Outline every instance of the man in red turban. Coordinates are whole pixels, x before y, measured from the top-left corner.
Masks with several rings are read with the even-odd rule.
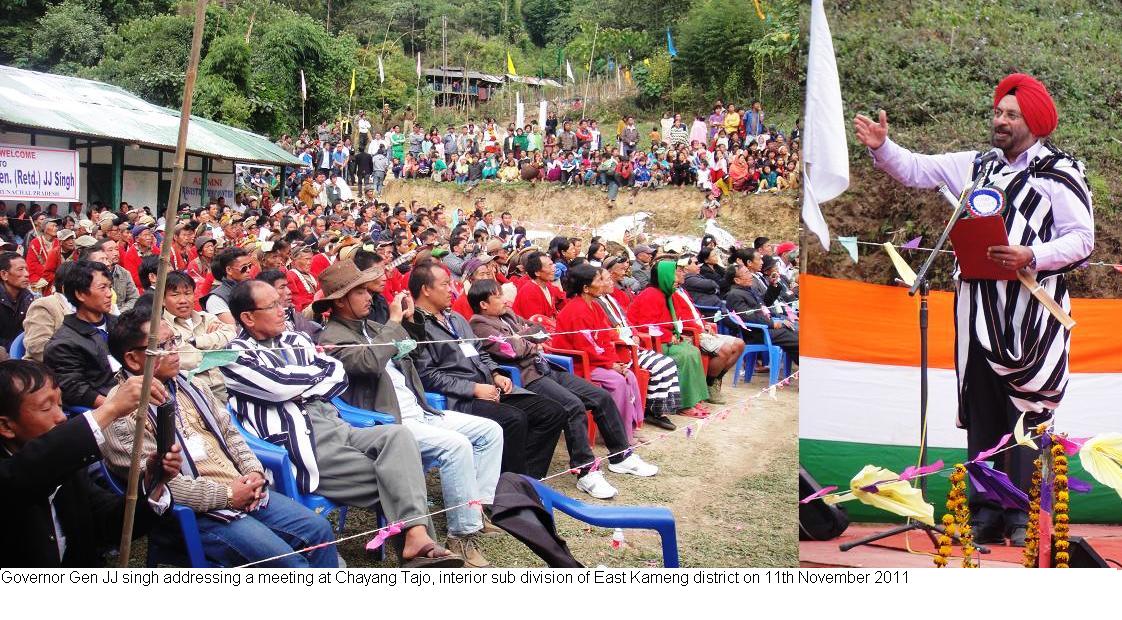
[[[917,155],[888,139],[887,115],[882,109],[877,122],[859,114],[854,121],[857,139],[868,147],[878,167],[906,186],[933,189],[944,183],[956,195],[971,187],[976,179],[985,191],[1000,190],[1005,202],[994,216],[1002,218],[1012,244],[988,247],[988,258],[1007,271],[1018,270],[1037,277],[1043,290],[1067,311],[1071,308],[1064,275],[1087,259],[1095,244],[1092,205],[1083,164],[1054,146],[1049,138],[1057,127],[1058,114],[1046,87],[1033,77],[1018,72],[1002,79],[994,92],[990,142],[1001,154],[983,163],[974,163],[980,152],[974,150],[936,155]],[[1018,280],[964,280],[956,273],[956,372],[958,380],[958,422],[967,429],[967,449],[971,457],[994,446],[1023,417],[1027,428],[1048,420],[1060,404],[1068,384],[1068,339],[1066,330]],[[1008,509],[975,494],[970,500],[976,542],[1001,544],[1007,536],[1013,545],[1024,545],[1027,513]],[[1023,446],[994,455],[994,464],[1020,489],[1028,491],[1037,451]]]

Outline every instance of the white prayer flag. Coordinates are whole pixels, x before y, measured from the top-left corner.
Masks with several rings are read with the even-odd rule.
[[[380,83],[384,83],[385,79],[383,60],[380,55],[378,58],[378,65],[379,77]]]
[[[566,59],[566,71],[567,79],[572,82],[576,82],[572,69],[570,62]]]
[[[303,70],[301,68],[300,72],[301,82],[301,91],[302,99],[306,101],[307,97],[307,91],[305,78]]]
[[[828,251],[830,242],[828,227],[820,209],[820,203],[833,199],[846,190],[849,184],[848,154],[841,94],[833,44],[822,0],[812,0],[811,14],[803,143],[804,163],[804,187],[802,217],[808,229],[818,237],[823,247]]]

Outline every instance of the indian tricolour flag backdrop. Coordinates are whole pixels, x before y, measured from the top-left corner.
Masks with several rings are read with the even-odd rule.
[[[800,381],[800,463],[822,484],[848,488],[849,480],[867,463],[898,471],[917,462],[919,435],[919,352],[918,299],[907,296],[907,289],[806,275],[801,278]],[[1064,401],[1056,413],[1057,429],[1077,438],[1104,432],[1122,432],[1122,299],[1072,299],[1072,316],[1078,323],[1071,333],[1071,379]],[[933,292],[929,301],[929,354],[928,463],[941,458],[949,464],[965,459],[966,434],[955,425],[956,409],[952,293]],[[1072,494],[1072,520],[1084,522],[1122,522],[1122,499],[1113,491],[1094,482],[1072,458],[1072,475],[1096,484],[1090,495]],[[893,521],[892,515],[852,501],[844,504],[855,521]],[[929,478],[929,500],[935,504],[937,516],[943,513],[948,478],[936,475]]]

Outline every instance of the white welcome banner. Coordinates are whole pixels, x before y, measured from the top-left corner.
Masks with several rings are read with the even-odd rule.
[[[73,202],[79,201],[79,161],[77,151],[18,145],[0,144],[0,200],[23,200]]]

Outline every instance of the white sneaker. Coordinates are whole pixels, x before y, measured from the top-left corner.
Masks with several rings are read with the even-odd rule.
[[[613,497],[618,493],[617,489],[608,483],[601,471],[593,471],[581,477],[577,480],[577,488],[597,499],[609,499]]]
[[[638,454],[632,453],[629,457],[619,463],[608,463],[608,469],[614,473],[629,474],[641,477],[648,477],[656,475],[660,469],[656,466],[648,463],[642,460]]]

